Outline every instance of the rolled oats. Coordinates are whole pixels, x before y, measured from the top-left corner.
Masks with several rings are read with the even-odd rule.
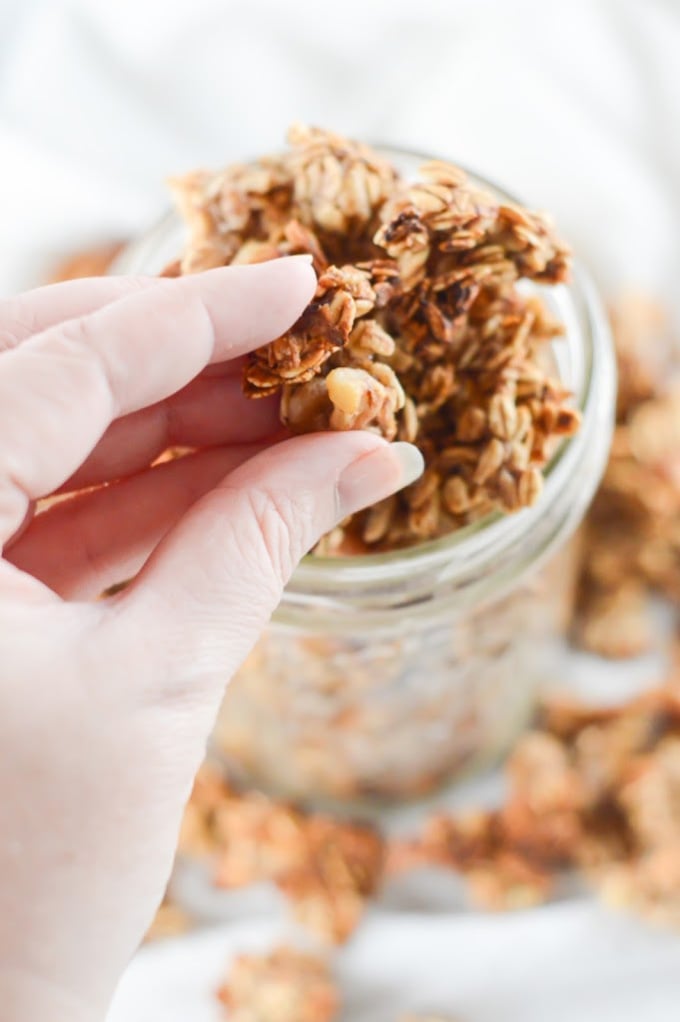
[[[320,281],[312,303],[288,333],[253,353],[245,370],[244,388],[251,398],[281,393],[282,421],[294,432],[365,429],[418,444],[437,484],[427,501],[414,505],[414,489],[398,496],[377,526],[371,510],[355,516],[321,549],[323,553],[389,549],[436,537],[498,509],[511,513],[536,502],[542,489],[542,470],[560,439],[578,429],[579,419],[569,396],[544,368],[546,344],[560,332],[537,295],[527,295],[516,286],[521,277],[552,284],[567,279],[570,256],[546,217],[501,201],[471,183],[462,170],[438,160],[423,165],[419,182],[404,182],[388,162],[369,148],[328,132],[297,125],[291,128],[289,152],[215,174],[196,172],[172,183],[180,209],[190,228],[190,241],[181,263],[182,273],[226,263],[254,262],[302,251],[311,252]]]

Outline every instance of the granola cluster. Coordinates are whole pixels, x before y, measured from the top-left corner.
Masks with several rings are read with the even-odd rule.
[[[369,824],[339,821],[320,814],[308,814],[291,805],[274,801],[256,792],[238,792],[228,785],[216,771],[205,765],[197,777],[192,797],[186,811],[180,839],[180,851],[186,855],[214,857],[214,885],[224,888],[237,888],[265,881],[274,883],[287,899],[297,921],[326,943],[336,944],[345,941],[359,924],[368,900],[376,893],[382,876],[385,853],[385,839]]]
[[[389,867],[396,872],[424,863],[457,870],[466,878],[473,903],[490,910],[529,907],[548,900],[564,870],[578,869],[609,903],[625,906],[657,922],[680,926],[680,690],[675,685],[660,688],[617,709],[596,710],[559,701],[545,704],[538,728],[521,738],[506,766],[508,796],[500,809],[431,817],[417,839],[392,845]]]
[[[241,954],[233,963],[227,980],[218,992],[218,999],[227,1008],[229,1022],[330,1022],[337,1017],[339,1006],[338,994],[326,963],[313,955],[301,952],[287,946],[281,946],[265,954]]]
[[[290,131],[288,152],[217,173],[197,172],[171,183],[189,232],[189,244],[179,264],[167,271],[187,273],[225,264],[257,262],[300,252],[311,253],[319,281],[313,301],[288,333],[253,353],[245,370],[244,389],[251,398],[280,393],[282,420],[293,432],[364,429],[416,443],[426,456],[426,476],[406,492],[344,524],[321,548],[326,554],[350,548],[386,549],[436,537],[498,509],[508,512],[533,504],[541,491],[542,471],[560,439],[576,431],[579,419],[568,395],[551,373],[548,342],[561,332],[538,297],[517,285],[523,279],[550,285],[568,279],[569,255],[545,217],[503,201],[474,185],[460,169],[437,160],[423,165],[419,182],[405,182],[388,162],[368,147],[317,129],[296,126]]]
[[[623,658],[640,654],[651,648],[655,638],[649,611],[649,592],[660,592],[677,606],[680,599],[680,386],[677,381],[677,359],[669,319],[659,305],[642,295],[630,293],[612,311],[612,322],[618,358],[619,385],[616,428],[608,467],[587,521],[576,638],[585,649],[609,657]]]
[[[326,960],[286,945],[282,945],[262,954],[242,954],[233,962],[226,980],[217,993],[218,1000],[227,1008],[229,1022],[332,1022],[337,1019],[340,1009],[340,997]],[[409,1014],[400,1018],[400,1022],[453,1022],[453,1019],[431,1014]]]

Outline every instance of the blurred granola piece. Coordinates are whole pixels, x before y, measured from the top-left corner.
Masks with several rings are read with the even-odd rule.
[[[680,388],[677,381],[678,360],[669,317],[654,299],[633,292],[623,295],[611,311],[619,374],[617,420],[610,460],[584,529],[583,567],[574,633],[577,642],[592,652],[615,658],[635,656],[652,648],[656,638],[648,607],[650,591],[657,590],[677,604],[680,600]]]
[[[58,283],[80,278],[105,275],[115,259],[125,246],[125,241],[110,241],[74,253],[67,257],[56,266],[49,275],[47,283]]]
[[[386,871],[396,873],[426,865],[450,868],[463,875],[473,904],[492,910],[523,908],[544,902],[552,895],[556,881],[565,870],[577,870],[610,904],[628,908],[654,920],[680,927],[680,686],[676,678],[618,708],[595,709],[562,699],[544,703],[539,719],[540,728],[521,737],[506,766],[507,793],[501,806],[493,810],[431,816],[416,837],[391,843]]]
[[[616,659],[636,657],[652,649],[656,636],[645,591],[641,584],[628,582],[615,589],[591,596],[585,613],[577,624],[576,636],[580,646],[584,649],[607,658]]]
[[[489,911],[521,910],[531,908],[544,903],[550,898],[554,884],[554,878],[548,870],[534,865],[522,857],[510,852],[502,851],[492,861],[475,866],[465,874],[471,899],[474,905]]]
[[[178,208],[189,230],[189,240],[181,261],[181,273],[193,273],[230,263],[247,240],[265,241],[289,219],[292,190],[290,175],[281,159],[264,158],[249,165],[233,165],[218,173],[200,170],[172,179],[168,183]]]
[[[661,392],[665,388],[668,367],[673,355],[671,348],[668,314],[660,303],[647,294],[631,290],[621,295],[611,308],[610,316],[616,344],[618,379],[617,412],[619,420],[623,421],[629,411],[643,401]]]
[[[180,907],[172,902],[167,894],[155,916],[144,938],[145,943],[153,941],[182,935],[192,928],[193,922],[190,916]]]
[[[299,862],[279,874],[278,886],[290,900],[295,917],[312,932],[332,943],[343,943],[357,927],[369,899],[376,893],[382,878],[385,854],[383,837],[366,824],[354,824],[312,815],[307,820],[305,830],[306,849]]]
[[[272,799],[256,791],[239,792],[227,785],[212,768],[202,767],[184,815],[179,848],[181,853],[192,858],[211,857],[215,886],[232,889],[264,882],[274,882],[286,897],[296,918],[307,928],[329,943],[340,943],[347,939],[357,926],[367,903],[377,891],[384,871],[385,842],[381,834],[368,824],[339,820],[323,815],[306,813],[292,805]]]
[[[224,806],[233,802],[234,794],[218,770],[206,762],[200,769],[195,779],[192,792],[184,812],[179,838],[179,852],[185,855],[200,858],[213,854],[219,847],[220,843],[216,827],[217,814]]]
[[[339,995],[326,964],[322,959],[282,945],[267,954],[242,954],[234,960],[227,979],[218,992],[217,997],[227,1010],[229,1022],[330,1022],[337,1017],[339,1009]]]

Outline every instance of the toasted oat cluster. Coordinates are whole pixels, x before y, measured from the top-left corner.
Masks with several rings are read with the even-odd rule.
[[[293,806],[275,801],[256,792],[237,793],[211,767],[204,767],[199,774],[186,812],[180,839],[180,849],[184,854],[198,856],[213,855],[215,863],[214,883],[221,888],[237,888],[264,881],[274,882],[290,903],[295,919],[327,943],[340,943],[346,940],[359,924],[368,901],[375,893],[381,880],[385,855],[383,837],[370,825],[336,820],[320,814],[307,814]]]
[[[680,926],[680,691],[676,686],[657,689],[619,709],[595,710],[558,701],[544,706],[540,728],[521,738],[506,767],[509,790],[505,803],[497,810],[431,817],[417,840],[393,844],[389,868],[399,871],[424,862],[460,871],[466,877],[473,902],[489,909],[528,907],[548,899],[562,870],[578,868],[608,902],[630,908],[655,921]]]
[[[243,954],[236,959],[232,966],[227,980],[218,992],[218,998],[227,1009],[229,1022],[330,1022],[337,1017],[339,1006],[338,994],[324,960],[282,945],[265,955]]]
[[[168,273],[190,273],[218,265],[252,263],[306,251],[312,255],[319,282],[312,302],[289,332],[254,353],[245,369],[244,389],[252,398],[280,393],[282,421],[294,432],[361,429],[416,443],[426,456],[426,475],[405,493],[355,517],[323,543],[321,553],[341,552],[346,548],[389,549],[440,535],[496,510],[511,512],[534,503],[541,492],[542,470],[561,437],[574,433],[580,421],[567,393],[551,374],[547,343],[561,331],[538,297],[517,286],[523,278],[550,285],[567,279],[570,256],[545,217],[501,200],[473,184],[459,168],[436,160],[422,167],[419,182],[406,182],[386,160],[366,146],[317,129],[294,126],[288,152],[212,174],[198,171],[171,184],[190,232],[183,258]]]
[[[616,427],[609,464],[587,522],[587,526],[576,638],[586,649],[605,656],[623,658],[640,654],[650,648],[655,638],[647,602],[650,589],[660,592],[677,604],[680,599],[680,392],[677,357],[669,318],[658,304],[643,295],[631,293],[623,297],[611,313],[618,360],[619,386]]]

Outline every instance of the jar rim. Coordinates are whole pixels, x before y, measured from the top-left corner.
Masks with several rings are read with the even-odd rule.
[[[544,488],[535,506],[509,514],[498,511],[437,538],[390,551],[331,556],[308,553],[297,566],[285,590],[292,596],[332,594],[335,598],[354,591],[358,587],[393,587],[413,575],[445,571],[447,575],[480,571],[495,556],[522,541],[570,483],[586,450],[594,444],[597,450],[588,453],[599,464],[580,497],[583,512],[590,501],[606,460],[612,430],[616,371],[608,320],[593,282],[583,265],[575,259],[569,282],[548,287],[520,280],[520,285],[539,295],[557,312],[565,331],[552,345],[558,363],[569,357],[578,380],[565,382],[571,389],[583,419],[578,433],[561,441],[544,471]],[[111,266],[111,273],[140,272],[164,234],[176,235],[182,224],[177,214],[171,210],[144,236],[125,250]],[[370,143],[375,150],[398,165],[410,164],[415,174],[421,164],[439,157],[409,149]],[[453,161],[466,172],[472,181],[514,205],[522,201],[489,178],[468,168],[465,164]]]

